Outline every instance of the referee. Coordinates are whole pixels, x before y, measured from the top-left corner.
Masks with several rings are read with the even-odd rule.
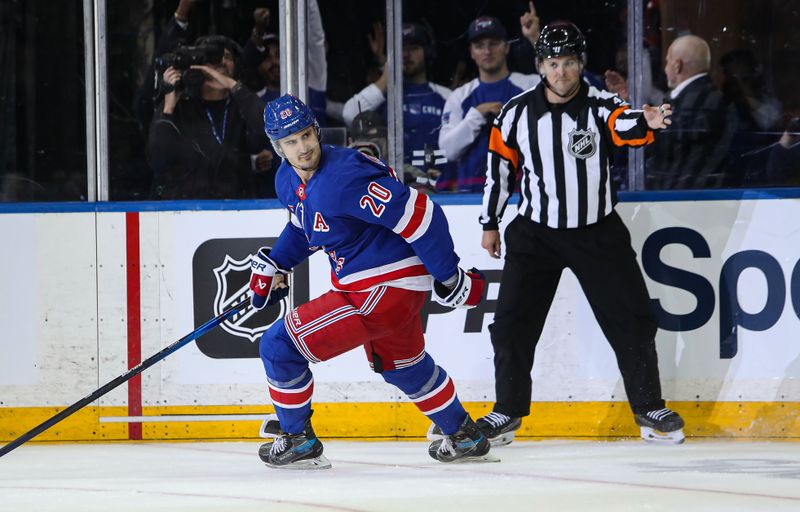
[[[627,229],[614,209],[615,200],[609,178],[610,151],[613,146],[640,146],[653,142],[653,130],[667,127],[670,105],[633,110],[616,95],[595,89],[581,79],[586,43],[583,35],[573,23],[557,22],[544,27],[535,45],[538,67],[543,82],[507,102],[494,122],[490,136],[487,175],[480,222],[483,226],[482,246],[493,258],[500,258],[501,245],[498,225],[517,178],[521,173],[519,213],[505,230],[506,254],[494,323],[489,327],[494,351],[496,402],[492,412],[476,422],[495,445],[510,443],[523,418],[530,414],[531,376],[535,349],[564,268],[571,269],[579,281],[598,322],[615,353],[630,404],[644,440],[676,444],[684,441],[682,417],[667,408],[662,398],[655,345],[657,325]]]

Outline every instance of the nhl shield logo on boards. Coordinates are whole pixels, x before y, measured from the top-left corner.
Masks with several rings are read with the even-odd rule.
[[[595,154],[597,148],[596,143],[596,133],[589,129],[585,130],[576,130],[569,132],[568,150],[570,154],[576,158],[585,159],[589,158]]]
[[[246,299],[249,293],[249,282],[251,256],[241,260],[232,259],[227,253],[221,265],[213,269],[217,284],[216,293],[213,305],[215,315],[218,315],[234,304]],[[284,316],[286,312],[285,299],[276,304],[278,310],[270,312],[276,317],[266,324],[261,321],[251,321],[259,311],[250,306],[239,312],[221,324],[221,328],[233,335],[245,338],[252,342],[257,341],[263,333],[275,320]],[[242,283],[242,276],[247,276]]]
[[[278,238],[272,237],[257,238],[232,238],[207,240],[198,246],[192,258],[192,292],[195,326],[199,326],[248,296],[250,276],[250,256],[261,247],[274,245]],[[275,322],[281,321],[290,308],[291,303],[289,298],[258,311],[249,306],[216,328],[211,330],[196,340],[196,346],[203,355],[217,359],[259,358],[259,338]],[[309,300],[308,263],[304,262],[293,269],[290,294],[295,304],[301,304]]]

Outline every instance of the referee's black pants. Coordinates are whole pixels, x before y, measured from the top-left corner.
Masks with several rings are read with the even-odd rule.
[[[628,399],[635,414],[663,408],[655,342],[657,326],[644,280],[631,244],[630,234],[615,211],[607,217],[594,225],[573,229],[552,229],[518,215],[508,226],[505,232],[506,254],[494,321],[489,327],[494,351],[496,402],[493,410],[514,417],[529,416],[531,399],[531,373],[536,345],[540,337],[563,270],[569,267],[576,276],[599,324],[614,351]]]

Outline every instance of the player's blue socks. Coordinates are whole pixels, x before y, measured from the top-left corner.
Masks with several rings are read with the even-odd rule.
[[[424,358],[418,363],[406,368],[384,371],[382,375],[386,382],[394,385],[404,392],[415,404],[420,410],[439,426],[445,435],[457,433],[467,414],[457,396],[454,385],[452,380],[443,369],[437,366],[430,355],[426,353]]]
[[[283,322],[276,322],[263,335],[260,342],[260,355],[267,375],[270,395],[283,431],[290,434],[300,433],[304,431],[306,420],[310,414],[313,389],[313,376],[308,366],[308,361],[296,350],[287,333]]]

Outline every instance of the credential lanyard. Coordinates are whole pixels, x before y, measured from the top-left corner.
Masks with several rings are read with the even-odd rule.
[[[227,120],[230,101],[230,96],[226,102],[224,112],[222,129],[221,137],[217,130],[212,116],[210,111],[206,105],[205,110],[208,119],[211,125],[212,131],[215,138],[220,145],[221,145],[225,137],[227,125]]]

